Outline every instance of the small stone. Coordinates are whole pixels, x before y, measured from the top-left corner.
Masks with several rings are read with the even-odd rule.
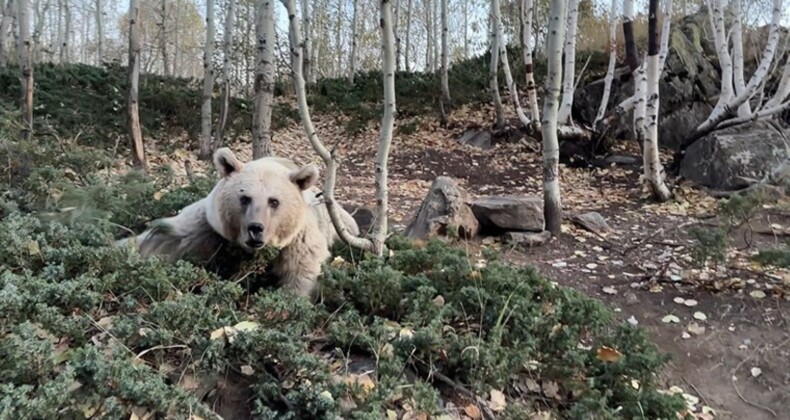
[[[704,313],[700,312],[695,312],[693,315],[694,318],[698,320],[703,320],[701,321],[707,320],[707,316]]]
[[[635,305],[639,303],[639,300],[637,296],[633,293],[628,293],[625,295],[626,303],[627,305],[631,306]]]
[[[612,230],[603,216],[596,212],[590,212],[579,215],[573,216],[572,221],[583,228],[594,233],[601,234],[608,232]]]

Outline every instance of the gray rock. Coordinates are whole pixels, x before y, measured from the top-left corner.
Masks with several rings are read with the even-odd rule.
[[[716,131],[697,141],[688,147],[680,165],[680,175],[697,184],[716,190],[738,190],[749,186],[780,169],[781,165],[788,159],[788,146],[785,133],[768,121],[758,121],[758,122],[732,127]]]
[[[612,230],[603,216],[596,212],[590,212],[573,216],[572,221],[583,228],[594,233],[603,234],[611,230]]]
[[[453,179],[445,176],[441,176],[436,178],[432,184],[426,197],[423,201],[416,216],[404,231],[405,236],[415,238],[426,238],[441,235],[447,236],[457,233],[460,237],[467,238],[475,237],[479,229],[479,224],[469,205],[470,199],[468,193],[457,185]]]
[[[489,196],[479,198],[472,203],[472,211],[482,227],[511,231],[525,231],[542,232],[545,227],[543,212],[543,204],[540,198],[532,196]]]
[[[659,144],[665,147],[675,147],[679,144],[677,138],[678,133],[687,134],[691,131],[683,133],[684,127],[691,126],[704,111],[710,98],[718,94],[720,89],[720,73],[718,65],[712,57],[716,57],[711,38],[707,36],[709,21],[707,9],[703,6],[697,13],[684,17],[677,25],[673,25],[671,29],[669,52],[659,84],[661,102],[659,110]],[[633,112],[627,112],[613,115],[612,112],[617,105],[634,93],[634,82],[626,67],[619,67],[616,72],[611,88],[607,114],[614,116],[605,132],[607,139],[633,139]],[[591,125],[594,120],[603,95],[604,79],[600,78],[574,91],[573,113],[581,123]]]
[[[458,140],[459,144],[468,145],[484,149],[488,149],[492,148],[492,138],[491,133],[485,130],[476,129],[472,129],[465,132]]]
[[[686,103],[683,107],[668,113],[659,118],[659,146],[666,147],[672,149],[677,150],[688,135],[693,132],[700,124],[706,120],[713,108],[709,104],[701,102]]]
[[[548,231],[544,231],[539,233],[531,232],[506,232],[503,236],[503,238],[506,243],[530,247],[540,246],[548,242],[551,238],[551,233]]]

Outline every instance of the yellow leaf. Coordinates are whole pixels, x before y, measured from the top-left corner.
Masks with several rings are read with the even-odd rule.
[[[234,329],[240,331],[251,331],[257,329],[259,325],[258,323],[250,321],[242,321],[233,326]]]
[[[222,327],[211,332],[210,337],[211,340],[214,340],[222,338],[226,336],[225,329],[226,328]]]
[[[490,395],[490,399],[489,406],[492,410],[496,412],[500,412],[505,410],[507,404],[505,399],[505,395],[500,391],[496,390],[491,390]]]
[[[27,248],[29,255],[34,256],[36,255],[40,255],[40,248],[38,242],[34,240],[30,240],[27,244]]]
[[[164,193],[161,190],[156,192],[153,195],[153,199],[157,201],[161,200],[162,197]]]
[[[480,410],[477,406],[473,404],[468,404],[464,409],[465,414],[474,420],[478,420],[482,418],[482,415]]]
[[[622,355],[618,350],[605,346],[601,346],[597,351],[597,358],[602,361],[615,363],[621,359]]]

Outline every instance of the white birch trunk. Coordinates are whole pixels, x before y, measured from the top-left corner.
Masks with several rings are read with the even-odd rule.
[[[396,0],[394,4],[393,19],[393,31],[395,39],[395,50],[396,68],[396,72],[401,70],[402,67],[401,62],[401,40],[399,32],[399,27],[400,11],[401,7],[400,0]]]
[[[463,53],[464,59],[469,59],[469,39],[468,32],[469,24],[468,20],[469,14],[469,0],[462,0],[463,28]]]
[[[407,73],[409,72],[411,67],[410,60],[410,46],[411,48],[410,39],[411,28],[412,14],[412,0],[407,0],[406,25],[406,32],[404,54],[404,67]]]
[[[21,106],[23,127],[21,131],[22,139],[27,139],[32,128],[33,110],[33,95],[34,81],[33,66],[31,52],[30,26],[27,0],[17,0],[17,24],[18,28],[17,45],[18,62],[20,68]]]
[[[213,149],[215,150],[221,147],[224,137],[224,133],[227,123],[229,109],[231,82],[231,61],[233,41],[233,34],[236,0],[229,0],[227,6],[223,38],[223,69],[222,96],[220,106],[220,114],[214,140]]]
[[[312,84],[313,76],[312,53],[312,29],[311,22],[312,24],[310,5],[309,0],[300,0],[303,26],[303,35],[304,51],[303,56],[304,62],[304,66],[303,70],[305,79],[308,84]]]
[[[382,67],[384,99],[384,112],[382,117],[379,141],[374,167],[375,173],[376,199],[376,217],[372,234],[373,252],[381,257],[386,249],[384,242],[388,232],[388,161],[390,148],[392,140],[396,110],[395,79],[395,42],[392,21],[391,0],[380,0],[383,69]]]
[[[355,76],[356,70],[356,59],[357,41],[358,33],[357,35],[358,19],[358,0],[353,0],[353,15],[351,25],[351,49],[349,58],[348,79],[349,84],[353,84]]]
[[[168,4],[168,0],[161,0],[161,11],[160,34],[159,43],[160,41],[160,51],[162,60],[164,76],[168,76],[171,75],[167,43],[167,35],[168,29],[167,24]]]
[[[732,0],[731,6],[733,18],[731,38],[733,51],[732,55],[733,65],[733,78],[735,94],[739,95],[743,93],[746,87],[746,83],[744,77],[744,63],[742,33],[742,15],[741,11],[742,7],[741,0]],[[751,114],[750,104],[746,100],[738,109],[738,116],[745,117]]]
[[[599,121],[603,118],[606,113],[607,108],[611,91],[611,86],[614,76],[617,58],[617,19],[616,10],[617,0],[612,0],[610,5],[609,28],[609,60],[607,70],[604,81],[604,88],[601,101],[593,126],[596,127]]]
[[[662,72],[665,67],[665,63],[668,56],[669,40],[671,34],[670,29],[673,6],[673,0],[664,0],[664,4],[662,26],[660,37],[659,64],[659,68]]]
[[[494,128],[503,128],[505,123],[503,106],[499,90],[498,74],[499,62],[499,54],[498,39],[496,35],[496,24],[494,22],[494,15],[492,12],[489,16],[489,22],[490,32],[489,36],[490,42],[490,55],[491,55],[489,71],[489,87],[492,93],[495,110],[495,119]]]
[[[386,233],[386,201],[387,197],[386,182],[377,183],[377,214],[381,215],[383,210],[385,217],[376,219],[373,229],[375,239],[369,240],[351,235],[345,226],[337,209],[338,205],[334,195],[337,167],[337,162],[329,151],[322,143],[312,122],[307,102],[305,82],[302,73],[302,46],[300,25],[295,13],[295,0],[281,0],[289,17],[289,43],[291,55],[291,72],[297,98],[297,105],[304,128],[311,145],[327,166],[323,191],[324,200],[333,225],[340,238],[349,245],[372,253],[382,254],[385,250],[383,244],[383,237],[377,237]],[[393,55],[394,43],[392,32],[389,2],[384,0],[381,8],[387,12],[382,18],[382,35],[389,45],[384,55],[385,68],[383,73],[385,80],[389,77],[390,81],[385,82],[385,115],[382,123],[382,135],[376,164],[377,180],[386,176],[386,162],[379,161],[389,151],[389,145],[382,147],[383,140],[391,139],[394,110],[394,59]],[[386,100],[392,98],[391,102]],[[381,246],[376,245],[380,242]]]
[[[542,121],[544,217],[546,222],[546,229],[551,232],[554,237],[559,236],[561,232],[562,214],[561,194],[559,180],[559,146],[557,129],[558,125],[558,112],[562,70],[562,56],[566,22],[566,0],[552,0],[551,6],[546,50],[547,49],[548,60],[546,90]]]
[[[790,56],[789,54],[783,70],[779,85],[772,98],[767,101],[763,108],[768,109],[774,108],[785,102],[790,94]]]
[[[95,14],[97,33],[97,65],[100,66],[102,65],[104,58],[104,30],[102,10],[103,10],[102,4],[102,0],[95,0],[95,7],[96,9]]]
[[[9,32],[12,22],[15,18],[14,0],[7,0],[0,23],[0,67],[4,67],[7,65],[8,57],[8,52],[6,49],[6,37]]]
[[[662,70],[659,66],[659,44],[657,15],[658,11],[658,0],[649,0],[647,76],[647,129],[644,136],[643,157],[643,163],[644,179],[654,199],[660,202],[668,200],[671,194],[664,182],[664,174],[660,159],[658,144],[658,116],[660,99],[659,94],[659,81]],[[668,20],[667,15],[663,18]]]
[[[753,74],[743,92],[734,97],[730,94],[730,99],[722,105],[720,101],[711,113],[706,121],[701,124],[697,129],[697,133],[704,133],[709,131],[715,129],[718,124],[726,119],[738,108],[745,102],[749,100],[757,91],[758,87],[761,86],[770,69],[780,36],[779,25],[782,14],[782,0],[773,0],[772,16],[767,43],[763,51],[759,65]],[[723,0],[715,0],[720,3]]]
[[[564,73],[562,98],[559,110],[558,120],[560,124],[572,124],[572,109],[574,89],[575,69],[575,52],[576,34],[578,11],[578,0],[568,0],[568,11],[564,50]]]
[[[343,53],[344,49],[341,44],[342,40],[343,26],[344,8],[345,0],[338,0],[338,10],[334,28],[335,34],[335,54],[336,52],[335,61],[335,72],[334,76],[338,78],[343,74]]]
[[[127,103],[128,121],[130,133],[130,137],[132,141],[133,159],[135,166],[144,170],[147,170],[147,162],[145,156],[139,117],[139,105],[138,100],[140,65],[140,50],[139,17],[139,11],[138,0],[130,0],[129,13],[129,49],[128,53],[129,73],[129,89],[127,95]]]
[[[447,8],[448,0],[441,0],[441,23],[442,27],[441,42],[441,85],[442,97],[445,104],[449,105],[451,101],[449,86],[449,77],[448,72],[449,62],[448,39]]]
[[[531,120],[534,126],[535,131],[541,131],[540,111],[538,106],[537,93],[537,87],[534,78],[533,53],[532,40],[532,29],[534,10],[534,0],[521,0],[521,39],[523,59],[525,66],[525,74],[529,108],[531,112]]]
[[[212,59],[214,50],[214,39],[215,35],[214,24],[214,0],[206,0],[206,37],[204,46],[203,57],[204,76],[202,97],[201,114],[201,135],[199,145],[199,155],[201,159],[207,160],[211,158],[212,153],[212,149],[211,145],[212,141],[211,129],[212,125],[212,98],[214,83],[214,71]]]
[[[257,57],[254,87],[255,93],[253,115],[252,132],[253,160],[273,154],[271,142],[272,138],[271,125],[274,85],[274,50],[275,45],[274,32],[274,4],[272,0],[258,0],[258,5],[256,26],[257,44]]]
[[[716,105],[710,116],[720,113],[733,97],[733,76],[732,59],[729,53],[728,44],[726,38],[725,20],[723,8],[723,0],[712,0],[713,4],[710,7],[709,17],[714,37],[714,43],[722,72],[721,79],[720,95]]]
[[[60,59],[61,63],[69,63],[71,60],[71,56],[70,52],[72,37],[72,9],[68,3],[68,1],[64,1],[64,20],[65,24],[64,35],[64,41],[62,45],[60,45]]]
[[[433,73],[436,70],[433,66],[433,53],[432,49],[434,45],[433,36],[433,26],[432,5],[432,0],[425,0],[424,3],[426,35],[426,54],[425,58],[426,62],[425,67],[426,71]]]
[[[438,2],[443,0],[431,0],[432,8],[431,20],[432,36],[433,43],[432,48],[432,63],[431,65],[433,73],[439,69],[439,59],[440,51],[439,53],[440,45],[439,46],[441,34],[439,34],[440,30],[439,25],[440,20],[438,18],[439,14],[438,6]]]
[[[180,44],[179,40],[180,36],[180,18],[182,13],[181,0],[176,0],[174,16],[173,29],[174,34],[173,39],[173,75],[177,77],[180,75],[180,62],[181,58],[180,53]]]
[[[504,38],[504,30],[501,15],[500,0],[492,0],[492,10],[494,18],[494,24],[500,59],[508,88],[508,92],[519,120],[524,127],[529,127],[530,121],[521,107],[518,95],[518,90],[510,69],[506,46]]]

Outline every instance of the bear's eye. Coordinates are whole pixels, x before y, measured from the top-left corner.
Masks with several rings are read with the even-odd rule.
[[[278,200],[274,198],[270,198],[268,201],[269,205],[273,208],[277,208],[278,207],[280,203],[279,200]]]
[[[251,203],[252,199],[248,196],[245,195],[240,197],[240,203],[244,206],[248,205]]]

